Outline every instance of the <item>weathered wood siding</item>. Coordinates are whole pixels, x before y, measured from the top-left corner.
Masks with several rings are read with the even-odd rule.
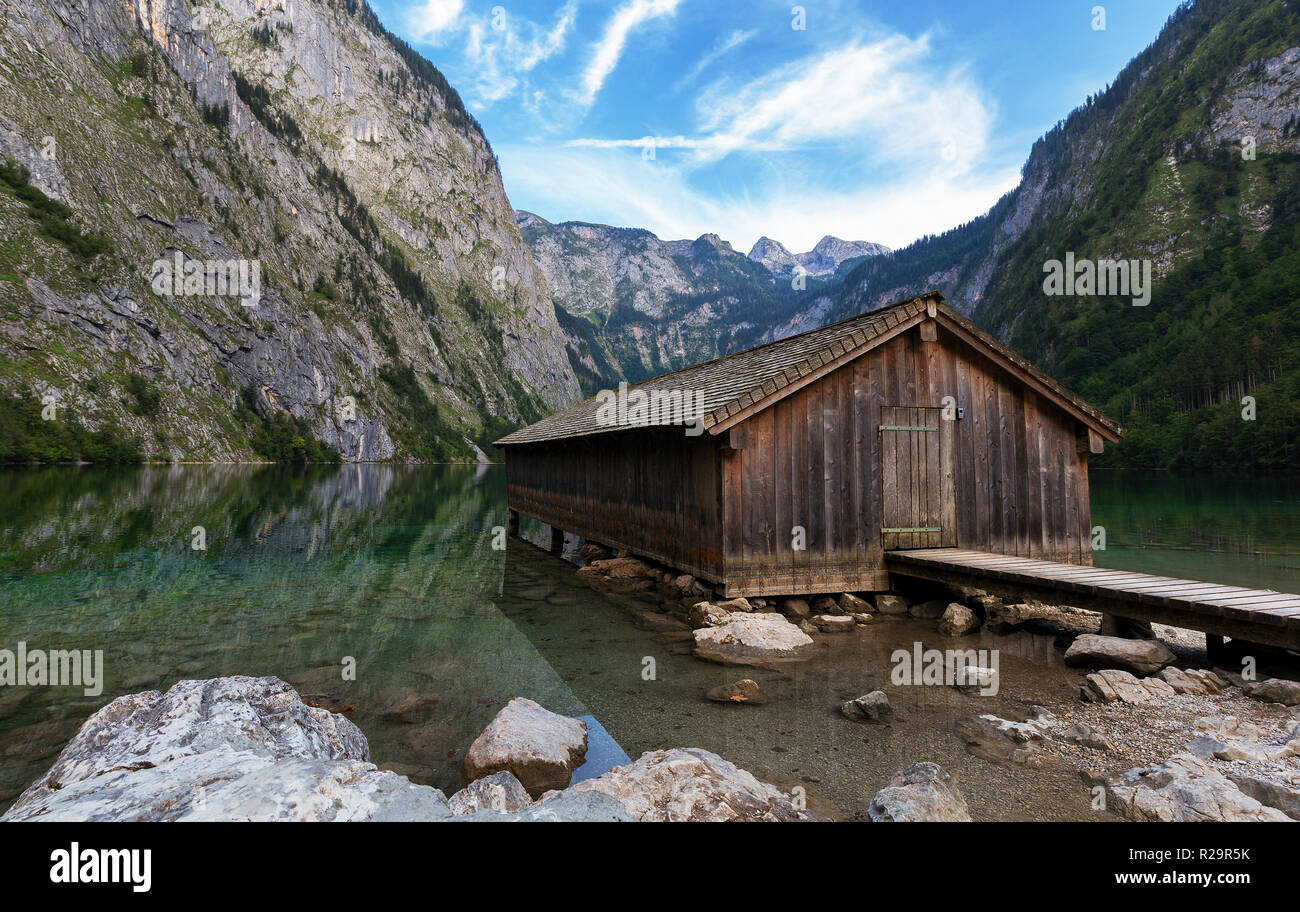
[[[1091,565],[1087,457],[1077,452],[1075,420],[940,326],[935,341],[923,342],[920,326],[904,333],[746,420],[740,435],[745,448],[723,455],[724,553],[728,596],[888,589],[882,534],[883,496],[882,448],[898,442],[881,440],[882,409],[936,409],[951,395],[965,416],[939,432],[944,451],[936,462],[925,448],[911,450],[911,459],[924,460],[928,477],[938,472],[937,489],[894,491],[891,496],[914,498],[941,497],[933,510],[944,519],[940,535],[898,535],[890,543],[904,548],[934,544]],[[795,526],[803,526],[805,551],[794,548]]]
[[[631,551],[716,582],[722,579],[720,441],[708,435],[688,437],[680,427],[639,429],[544,443],[506,447],[507,496],[510,508],[586,539]]]

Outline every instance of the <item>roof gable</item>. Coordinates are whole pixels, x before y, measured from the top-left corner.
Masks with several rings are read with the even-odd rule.
[[[931,293],[883,309],[640,382],[627,388],[651,396],[690,395],[704,428],[715,435],[931,316],[1111,441],[1123,436],[1122,428],[942,303],[942,295]],[[659,415],[637,424],[612,422],[597,416],[608,399],[597,395],[498,440],[495,445],[504,446],[582,437],[639,427],[681,424],[680,418]]]

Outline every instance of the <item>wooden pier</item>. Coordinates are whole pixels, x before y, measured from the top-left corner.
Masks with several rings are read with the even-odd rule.
[[[1115,616],[1206,632],[1207,646],[1212,653],[1222,646],[1222,637],[1300,651],[1300,595],[1239,587],[954,548],[887,551],[886,568],[892,574],[951,584],[964,584],[1017,598],[1035,598],[1048,603],[1062,603]]]

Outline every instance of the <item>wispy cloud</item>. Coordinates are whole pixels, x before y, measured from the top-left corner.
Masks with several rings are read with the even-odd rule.
[[[857,40],[785,65],[747,84],[735,87],[729,80],[718,81],[697,100],[705,154],[716,159],[738,150],[789,150],[842,141],[865,144],[862,153],[898,159],[926,159],[944,154],[959,167],[973,162],[986,143],[992,114],[977,88],[960,70],[944,72],[930,60],[929,39],[893,35],[871,41]]]
[[[699,59],[693,67],[674,84],[674,91],[679,91],[699,77],[702,72],[726,54],[748,41],[757,34],[757,30],[741,30],[737,29],[719,41],[717,45]]]
[[[894,35],[872,41],[856,39],[844,46],[818,53],[780,67],[740,86],[725,78],[712,83],[696,100],[699,134],[655,140],[657,147],[695,150],[697,165],[717,161],[733,153],[780,152],[850,143],[864,156],[916,163],[943,159],[949,169],[966,170],[977,160],[987,144],[993,114],[977,88],[960,69],[939,73],[927,58],[930,52],[927,36],[915,39]],[[606,148],[645,146],[646,137],[625,139],[577,138],[570,145]]]
[[[592,56],[582,74],[575,97],[581,104],[591,105],[607,79],[617,66],[631,32],[640,25],[654,19],[673,16],[681,0],[632,0],[616,10],[608,22],[601,37],[592,47]]]
[[[457,83],[474,104],[489,105],[525,89],[525,76],[544,62],[563,52],[577,15],[577,0],[568,0],[557,12],[551,24],[541,24],[497,6],[484,15],[463,12],[463,0],[427,0],[424,4],[410,9],[407,18],[408,29],[418,42],[447,45],[452,37],[464,36],[464,60],[468,65]]]
[[[925,233],[941,231],[981,213],[1017,182],[1017,169],[987,167],[987,148],[995,112],[966,70],[935,60],[928,36],[852,36],[743,82],[726,77],[715,80],[694,100],[695,131],[661,136],[573,138],[559,148],[509,147],[500,151],[508,185],[532,200],[548,198],[553,217],[611,221],[647,227],[664,237],[692,237],[715,230],[742,249],[762,235],[776,236],[793,249],[808,249],[825,233],[900,246]],[[718,185],[720,164],[727,175],[748,174],[747,178]]]

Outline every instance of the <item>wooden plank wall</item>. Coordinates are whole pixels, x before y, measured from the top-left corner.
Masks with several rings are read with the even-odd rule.
[[[1087,458],[1076,451],[1076,421],[940,327],[935,342],[923,342],[918,328],[903,334],[746,420],[747,446],[722,458],[727,595],[884,590],[889,584],[883,567],[880,414],[885,406],[942,408],[944,396],[953,396],[965,416],[943,435],[954,448],[954,459],[942,466],[955,496],[940,506],[945,514],[944,545],[1091,565]],[[805,528],[806,551],[793,548],[792,527]]]
[[[642,555],[712,581],[722,580],[721,441],[708,435],[688,438],[681,428],[648,428],[538,444],[506,447],[507,496],[510,508],[584,538]]]

